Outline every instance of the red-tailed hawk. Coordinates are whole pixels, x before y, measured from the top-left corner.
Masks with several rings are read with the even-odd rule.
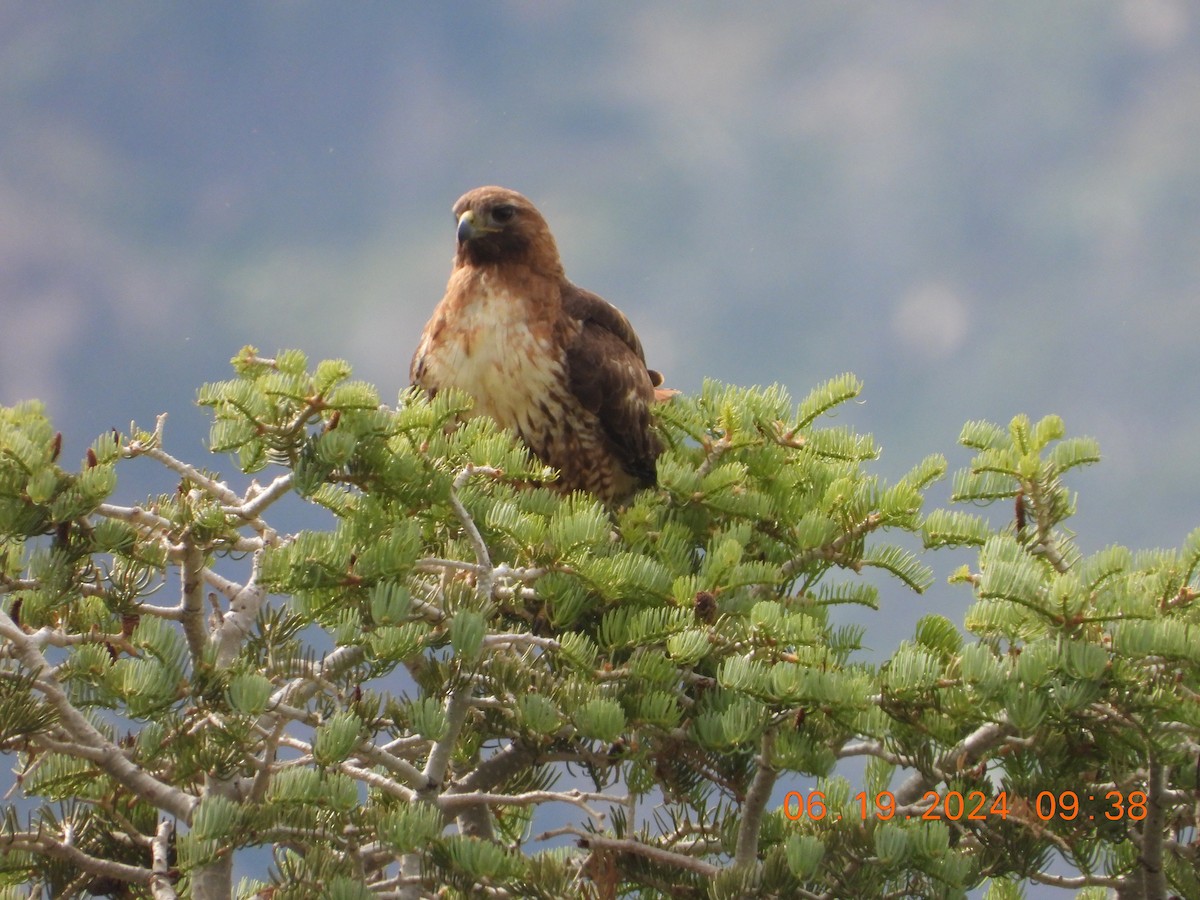
[[[452,207],[457,223],[457,252],[446,292],[426,326],[411,363],[410,380],[431,393],[444,388],[459,388],[474,398],[474,413],[492,416],[502,426],[513,429],[542,461],[559,470],[561,489],[590,491],[606,502],[620,501],[639,488],[654,484],[661,445],[651,426],[651,411],[662,376],[647,368],[639,339],[624,314],[603,299],[576,286],[566,279],[553,236],[542,216],[529,200],[514,191],[489,185],[468,192]]]

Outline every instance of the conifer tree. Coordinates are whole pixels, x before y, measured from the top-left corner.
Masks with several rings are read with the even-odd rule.
[[[660,483],[617,510],[546,485],[554,476],[486,418],[468,418],[465,396],[404,394],[389,407],[340,360],[310,366],[295,350],[268,359],[246,347],[230,381],[202,387],[198,400],[213,412],[210,466],[236,461],[227,475],[174,455],[165,426],[99,436],[77,469],[60,458],[62,441],[36,401],[0,410],[0,746],[15,772],[0,821],[0,897],[523,898],[959,897],[982,884],[991,900],[1021,897],[1029,880],[1081,897],[1200,897],[1196,842],[1200,660],[1195,631],[1200,529],[1177,550],[1134,553],[1120,546],[1082,557],[1065,526],[1075,506],[1065,478],[1100,457],[1094,441],[1068,437],[1059,418],[967,423],[960,440],[975,456],[953,479],[953,502],[975,508],[923,511],[923,492],[948,466],[934,454],[893,484],[871,473],[875,441],[826,418],[861,391],[852,375],[829,380],[796,405],[781,388],[745,389],[714,383],[661,407]],[[886,661],[871,660],[837,609],[848,603],[882,611],[932,584],[930,564],[903,546],[974,548],[978,558],[951,578],[976,599],[961,624],[930,614]],[[163,494],[119,503],[118,472],[150,463],[163,471]],[[293,495],[313,507],[307,530],[290,524],[279,501]],[[853,782],[842,762],[866,759]]]

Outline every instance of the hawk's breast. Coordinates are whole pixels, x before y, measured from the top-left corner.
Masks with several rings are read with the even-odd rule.
[[[491,283],[487,277],[479,277],[439,310],[426,332],[419,354],[421,370],[419,382],[428,389],[457,388],[471,395],[475,402],[474,413],[488,415],[505,427],[517,429],[528,441],[545,430],[547,418],[554,418],[567,398],[564,355],[549,322],[530,314],[528,298],[514,296],[508,289]]]

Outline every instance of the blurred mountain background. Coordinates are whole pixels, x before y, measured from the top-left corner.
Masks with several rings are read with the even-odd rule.
[[[1113,543],[1175,547],[1200,520],[1200,405],[1200,10],[1184,0],[843,3],[683,4],[661,0],[626,6],[541,2],[347,4],[307,2],[56,4],[5,0],[0,18],[0,404],[40,397],[63,433],[70,466],[100,432],[169,411],[168,449],[228,473],[233,465],[204,456],[207,416],[192,403],[199,383],[229,377],[228,359],[245,343],[346,359],[391,402],[404,384],[418,332],[442,292],[453,252],[452,202],[469,187],[496,182],[527,193],[551,221],[570,277],[622,307],[672,386],[695,392],[705,376],[744,384],[782,382],[798,400],[816,383],[849,369],[866,381],[864,399],[842,421],[872,433],[885,450],[876,470],[895,478],[931,451],[946,453],[955,469],[970,458],[955,442],[964,420],[1060,413],[1071,433],[1097,437],[1106,459],[1070,482],[1082,494],[1076,526],[1087,553]],[[919,602],[893,586],[869,642],[887,654],[931,605],[960,623],[969,595],[942,587]],[[148,461],[124,467],[118,497],[128,503],[175,485]],[[940,583],[960,560],[933,556]]]

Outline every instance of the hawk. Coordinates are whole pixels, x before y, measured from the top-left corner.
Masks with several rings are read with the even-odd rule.
[[[474,398],[473,414],[489,415],[502,426],[514,430],[540,460],[560,471],[559,488],[588,491],[611,505],[656,482],[656,460],[663,447],[652,428],[652,405],[675,392],[659,389],[663,376],[647,368],[641,344],[629,321],[616,307],[567,280],[551,230],[534,205],[520,193],[489,185],[467,192],[452,207],[457,224],[457,249],[446,292],[424,329],[410,367],[411,382],[432,394],[444,388],[458,388]]]

